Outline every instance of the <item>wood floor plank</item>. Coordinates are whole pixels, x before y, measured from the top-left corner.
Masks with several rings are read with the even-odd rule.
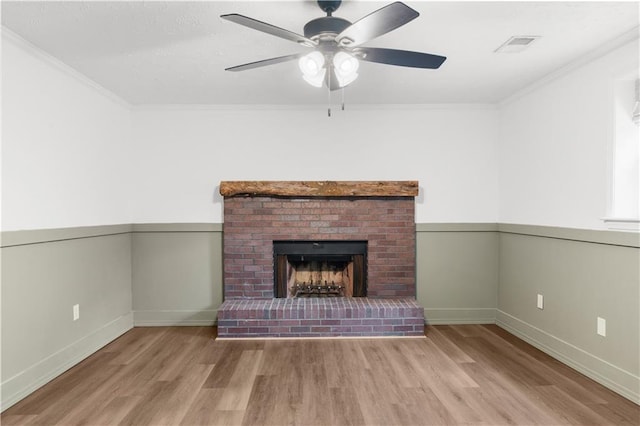
[[[278,405],[285,402],[280,400],[282,398],[279,380],[276,375],[258,375],[255,379],[253,388],[250,397],[251,403],[244,411],[243,424],[248,425],[260,425],[277,424],[277,419]]]
[[[480,328],[475,328],[473,333],[465,337],[455,328],[443,328],[443,333],[469,354],[474,359],[482,364],[501,371],[506,375],[512,376],[514,379],[533,386],[550,384],[548,379],[536,370],[530,368],[531,364],[521,351],[515,351],[511,345],[503,344],[487,339]]]
[[[417,355],[416,358],[423,363],[435,365],[438,370],[438,374],[454,386],[462,388],[473,387],[478,387],[478,385],[460,366],[460,365],[450,358],[436,343],[429,339],[419,342],[425,346],[424,352]],[[429,352],[429,356],[425,355]]]
[[[123,418],[118,424],[120,425],[137,426],[152,425],[151,421],[157,410],[161,409],[163,405],[168,401],[169,396],[175,392],[177,384],[173,382],[166,382],[156,381],[151,384],[145,394],[140,396],[140,400]]]
[[[97,425],[120,424],[125,417],[141,402],[142,397],[138,396],[122,396],[113,398],[107,403],[88,416],[82,421],[76,422],[64,419],[59,423],[63,424],[84,425],[88,426]]]
[[[0,419],[3,425],[213,425],[386,425],[640,425],[640,407],[493,325],[428,326],[425,339],[259,340],[249,341],[215,340],[215,327],[169,327],[135,328],[2,413]]]
[[[329,340],[328,343],[323,349],[327,354],[324,359],[325,369],[327,376],[327,385],[331,388],[345,388],[351,385],[348,372],[351,371],[351,364],[349,359],[349,355],[345,350],[344,340]]]
[[[380,345],[381,341],[369,341],[363,348],[370,366],[369,370],[363,370],[358,379],[358,389],[367,388],[377,392],[381,389],[385,390],[384,404],[400,404],[404,399],[404,393],[401,385],[397,382],[392,370],[389,368],[389,362],[382,351]]]
[[[215,357],[216,361],[214,369],[207,379],[204,385],[205,388],[222,388],[227,386],[236,370],[241,354],[246,350],[259,350],[265,347],[265,341],[258,341],[254,342],[248,341],[222,341],[217,341],[211,347],[212,351],[219,352],[219,356]]]
[[[398,416],[402,425],[419,425],[423,424],[430,425],[449,425],[456,424],[455,420],[448,410],[431,390],[420,387],[421,388],[412,388],[404,390],[405,400],[399,406]]]
[[[110,377],[114,376],[122,368],[119,366],[111,366],[105,358],[109,358],[109,354],[104,354],[104,357],[99,356],[77,370],[73,369],[66,372],[61,380],[53,385],[51,389],[42,399],[43,404],[38,404],[37,417],[30,423],[36,425],[45,425],[54,424],[60,422],[69,412],[74,411],[79,401],[87,397],[93,397],[99,393],[99,385]],[[30,412],[33,408],[30,407],[26,409]]]
[[[527,344],[521,345],[519,339],[505,339],[505,335],[500,332],[500,328],[494,325],[484,325],[485,332],[484,337],[491,340],[496,347],[503,347],[506,341],[509,345],[511,354],[518,354],[513,356],[518,357],[520,363],[528,365],[535,363],[539,366],[535,371],[548,383],[553,383],[558,387],[578,400],[588,404],[601,404],[606,403],[606,395],[609,395],[611,391],[602,392],[596,392],[584,384],[595,382],[583,375],[553,359],[539,350]],[[540,360],[548,361],[540,363]],[[517,348],[521,350],[514,350]]]
[[[61,424],[69,424],[80,425],[91,424],[103,412],[108,413],[107,419],[113,419],[117,418],[119,420],[108,420],[116,423],[126,415],[131,408],[140,402],[141,397],[125,395],[121,392],[121,384],[116,378],[121,376],[117,374],[106,380],[96,393],[91,397],[78,398],[72,410],[68,410],[66,414],[59,422]],[[123,367],[120,372],[125,369]]]
[[[536,386],[536,394],[540,399],[540,401],[546,405],[569,424],[576,425],[599,424],[608,424],[608,421],[599,414],[590,409],[572,396],[564,392],[555,385]]]
[[[451,360],[457,363],[466,363],[475,362],[473,358],[472,358],[451,340],[443,336],[439,328],[431,326],[427,328],[426,332],[427,338],[431,339]]]
[[[266,341],[264,347],[263,360],[258,371],[257,375],[277,375],[281,374],[289,369],[291,365],[294,365],[296,360],[294,359],[296,341]]]
[[[185,371],[171,383],[177,384],[167,396],[166,399],[162,404],[155,412],[148,423],[154,425],[174,425],[179,424],[185,415],[189,407],[197,395],[192,390],[201,388],[202,384],[211,371],[214,366],[201,364],[191,364],[186,366]]]
[[[349,387],[330,388],[330,403],[332,408],[332,416],[330,424],[335,425],[366,425],[356,394],[356,389]]]
[[[98,352],[89,357],[74,368],[67,371],[54,379],[46,385],[35,391],[31,396],[20,401],[11,408],[11,413],[25,415],[35,414],[40,415],[54,404],[62,404],[69,400],[67,396],[69,391],[88,379],[94,381],[92,372],[102,370],[102,365],[106,363],[113,358],[113,354]],[[86,389],[86,384],[83,385]]]
[[[412,367],[409,358],[413,355],[410,349],[415,346],[419,346],[424,342],[417,340],[410,340],[402,342],[398,342],[398,345],[392,345],[384,344],[380,345],[380,350],[385,360],[385,368],[391,375],[393,382],[402,388],[419,388],[421,385],[415,371]]]
[[[401,424],[397,412],[388,398],[382,396],[380,390],[377,386],[371,375],[362,376],[358,388],[357,397],[361,412],[367,425],[397,425]],[[393,389],[385,388],[383,393],[388,396]]]
[[[575,396],[587,404],[606,405],[610,403],[615,404],[621,404],[618,410],[627,411],[629,408],[637,406],[627,399],[622,398],[610,389],[598,385],[595,381],[553,358],[503,329],[493,325],[484,326],[493,333],[519,350],[525,353],[535,362],[539,363],[541,369],[554,376],[554,382],[567,392]],[[635,423],[640,424],[640,419]]]
[[[183,365],[181,363],[180,354],[185,352],[184,344],[185,340],[181,327],[173,327],[168,332],[163,334],[150,346],[133,362],[129,364],[130,371],[120,383],[118,392],[122,395],[146,395],[148,383],[155,383],[161,380],[162,376],[172,369]]]
[[[140,327],[136,333],[126,333],[104,348],[105,352],[114,352],[119,354],[110,362],[114,364],[130,364],[147,351],[147,349],[156,343],[158,339],[170,332],[168,328],[156,327]]]
[[[463,388],[449,386],[447,381],[430,366],[426,368],[430,371],[430,378],[424,386],[429,389],[446,408],[454,419],[456,424],[482,424],[484,420],[473,408],[473,403],[464,397],[468,395],[466,395]]]
[[[215,409],[225,411],[242,411],[246,409],[261,360],[263,354],[263,350],[243,350],[240,355],[238,361],[226,387],[227,392],[224,393],[217,403]]]
[[[607,420],[608,424],[620,426],[636,426],[640,425],[640,413],[637,413],[637,406],[630,401],[626,400],[619,403],[616,401],[611,401],[605,404],[586,405],[591,409]]]
[[[16,414],[14,415],[10,415],[2,416],[2,420],[0,424],[4,426],[25,425],[32,425],[36,419],[38,415],[24,415]]]
[[[202,337],[211,334],[204,332],[205,328],[187,327],[179,327],[184,330],[177,330],[182,338],[176,341],[176,345],[181,346],[181,350],[175,352],[174,357],[168,365],[163,368],[161,373],[158,377],[158,380],[171,381],[185,376],[185,368],[198,363],[197,361],[201,356],[201,352],[204,346]]]
[[[562,419],[540,408],[537,402],[537,397],[530,392],[528,388],[523,388],[520,383],[494,369],[478,363],[464,363],[460,365],[479,384],[479,389],[490,396],[485,398],[487,404],[491,405],[506,406],[510,407],[510,414],[517,424],[536,425],[556,425],[565,424]]]
[[[225,390],[221,388],[202,388],[197,393],[192,403],[188,408],[180,424],[184,426],[198,426],[203,425],[222,426],[237,426],[242,424],[242,420],[245,413],[245,410],[231,411],[214,409],[218,401],[222,396]]]
[[[296,411],[296,415],[295,419],[297,424],[321,425],[330,425],[334,414],[334,408],[331,403],[331,397],[326,377],[325,366],[320,360],[322,356],[314,356],[315,362],[310,364],[303,370],[300,379],[302,383],[302,388],[301,409]],[[312,349],[316,349],[317,345],[311,345]],[[307,349],[311,348],[307,345]]]

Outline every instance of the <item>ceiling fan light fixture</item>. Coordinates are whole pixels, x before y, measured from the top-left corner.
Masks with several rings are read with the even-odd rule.
[[[321,73],[315,76],[311,76],[303,74],[303,78],[306,82],[315,87],[319,88],[323,86],[326,70],[322,69]]]
[[[315,51],[303,56],[299,59],[299,67],[303,74],[312,76],[317,74],[323,69],[325,61],[324,56],[318,51]]]
[[[314,51],[301,57],[298,62],[299,67],[303,74],[303,79],[313,86],[318,87],[322,87],[326,71],[324,67],[325,63],[325,57],[318,51]]]
[[[345,52],[341,51],[335,54],[333,58],[333,64],[336,76],[340,87],[344,87],[356,80],[358,76],[359,61],[353,56]]]

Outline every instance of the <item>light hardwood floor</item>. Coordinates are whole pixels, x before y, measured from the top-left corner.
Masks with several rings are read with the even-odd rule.
[[[109,425],[113,424],[142,425],[437,425],[640,425],[640,407],[558,362],[494,325],[427,326],[425,339],[284,340],[230,341],[215,340],[215,327],[175,327],[135,328],[3,413],[0,418],[2,425]]]

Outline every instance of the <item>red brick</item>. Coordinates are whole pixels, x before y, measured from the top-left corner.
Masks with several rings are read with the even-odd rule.
[[[274,327],[269,327],[269,331],[268,334],[271,335],[277,334],[288,335],[292,332],[290,327],[281,326],[283,327],[276,326]]]
[[[247,278],[241,275],[237,267],[225,268],[225,283],[248,284],[258,284],[268,280],[272,287],[273,275],[272,241],[288,239],[297,240],[336,240],[345,239],[366,240],[369,244],[369,296],[393,297],[406,294],[415,295],[415,244],[414,201],[412,197],[385,199],[295,199],[277,200],[267,197],[257,197],[249,198],[233,197],[225,200],[225,261],[243,259],[253,255],[257,261],[253,263],[241,263],[253,265],[242,272],[255,272],[255,278]],[[408,286],[394,290],[384,289],[385,281],[407,282]],[[269,291],[261,289],[260,294],[267,295]],[[237,293],[225,291],[225,295]],[[380,252],[377,247],[385,247]]]

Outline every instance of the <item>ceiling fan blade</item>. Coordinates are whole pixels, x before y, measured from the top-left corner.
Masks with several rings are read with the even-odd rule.
[[[288,40],[307,46],[312,47],[316,46],[318,44],[312,40],[301,35],[285,29],[277,27],[267,23],[245,16],[238,14],[228,14],[220,16],[222,18],[241,25]]]
[[[291,54],[293,55],[288,55],[249,63],[236,66],[225,69],[227,71],[241,71],[272,65],[293,60],[298,59],[305,54]]]
[[[336,37],[336,41],[342,46],[357,46],[389,32],[405,24],[418,17],[420,13],[400,2],[396,2],[377,10],[357,21],[345,29]]]
[[[446,57],[432,54],[410,51],[381,48],[367,48],[365,47],[354,50],[364,54],[364,56],[357,55],[360,60],[371,62],[392,65],[418,68],[435,69],[439,68],[446,59]]]

